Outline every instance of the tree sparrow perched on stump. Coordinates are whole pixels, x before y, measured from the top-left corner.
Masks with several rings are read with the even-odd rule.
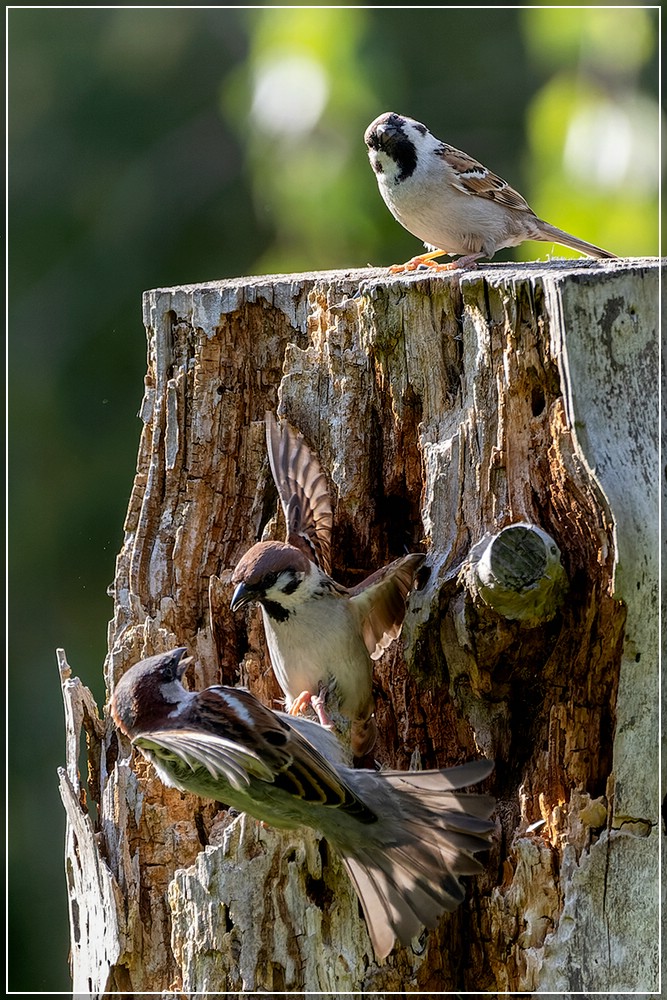
[[[391,271],[413,270],[423,264],[441,270],[464,267],[483,257],[492,258],[497,250],[518,245],[527,240],[554,242],[595,258],[616,258],[614,254],[569,234],[538,218],[521,195],[471,156],[439,140],[422,123],[389,111],[381,115],[368,126],[364,137],[371,165],[375,173],[381,195],[391,213],[403,227],[423,241],[431,252],[417,256],[403,265],[396,265]],[[433,264],[434,259],[444,254],[463,256],[448,264]]]
[[[324,708],[327,692],[334,694],[341,715],[351,721],[351,744],[354,755],[360,758],[372,748],[376,738],[372,684],[372,663],[400,633],[409,594],[425,557],[420,552],[398,558],[349,590],[329,576],[332,512],[326,477],[302,435],[283,420],[279,425],[272,414],[266,414],[268,456],[287,525],[286,542],[264,541],[254,544],[237,564],[231,581],[236,585],[231,604],[232,611],[254,601],[260,604],[272,666],[291,713],[296,714],[310,701],[324,725],[330,724]]]
[[[154,766],[163,783],[225,804],[280,828],[310,827],[322,833],[340,854],[360,900],[373,946],[379,959],[387,957],[397,937],[406,946],[424,925],[434,927],[442,912],[456,909],[466,894],[459,877],[483,870],[473,854],[488,848],[494,825],[489,819],[495,803],[489,796],[458,791],[482,780],[493,770],[493,763],[483,759],[445,770],[406,772],[353,769],[341,763],[342,748],[335,736],[317,723],[269,710],[245,689],[214,686],[199,692],[187,691],[180,681],[192,658],[184,658],[185,648],[178,648],[138,662],[121,677],[113,692],[111,710],[115,723]]]

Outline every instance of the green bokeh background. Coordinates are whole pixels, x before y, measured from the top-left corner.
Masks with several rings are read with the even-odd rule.
[[[396,110],[425,122],[436,135],[476,156],[520,190],[543,218],[623,256],[658,253],[658,13],[644,9],[251,9],[177,8],[9,10],[9,584],[9,989],[52,992],[69,989],[67,908],[63,870],[64,818],[57,790],[56,767],[64,761],[64,730],[55,649],[64,646],[74,671],[105,702],[101,670],[112,607],[108,594],[135,466],[146,358],[140,296],[145,289],[255,273],[388,264],[416,254],[421,246],[395,223],[381,202],[361,137],[367,124],[384,110]],[[551,246],[527,244],[495,260],[546,258]]]

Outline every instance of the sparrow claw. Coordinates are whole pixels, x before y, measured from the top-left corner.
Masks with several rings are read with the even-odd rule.
[[[465,269],[466,268],[472,269],[477,267],[477,261],[484,254],[472,254],[470,255],[462,256],[455,260],[447,263],[436,263],[432,262],[427,265],[433,272],[440,272]]]
[[[317,696],[311,697],[311,705],[316,712],[321,725],[332,729],[334,725],[333,721],[326,712],[326,700],[328,693],[328,687],[322,687]]]
[[[447,254],[447,251],[439,250],[425,254],[419,255],[400,265],[393,265],[388,268],[390,274],[395,274],[427,269],[436,273],[456,270],[468,267],[477,267],[476,262],[483,254],[472,254],[460,257],[456,260],[445,263],[437,263],[434,258]]]
[[[328,728],[333,728],[333,722],[328,715],[325,707],[328,691],[328,687],[322,687],[317,695],[313,695],[304,689],[294,700],[290,706],[288,713],[294,716],[302,714],[309,704],[316,713],[320,724]]]
[[[395,264],[388,268],[390,274],[402,273],[409,271],[416,271],[422,267],[431,268],[442,266],[447,267],[447,265],[438,265],[434,263],[435,258],[447,254],[447,251],[441,250],[437,250],[415,256],[403,264]]]
[[[312,696],[310,692],[306,691],[302,691],[292,702],[288,710],[288,714],[296,716],[302,714],[307,706],[311,704]]]

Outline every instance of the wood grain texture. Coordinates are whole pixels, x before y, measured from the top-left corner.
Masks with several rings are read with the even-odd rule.
[[[138,462],[118,558],[105,674],[108,690],[133,661],[179,644],[197,657],[196,685],[243,682],[270,706],[281,696],[269,665],[258,611],[231,614],[231,572],[242,553],[260,537],[282,537],[284,530],[266,456],[263,413],[276,410],[304,433],[330,479],[334,507],[333,576],[348,585],[407,550],[427,551],[428,579],[412,596],[401,639],[375,664],[380,763],[406,769],[416,754],[424,767],[455,765],[480,750],[496,760],[497,836],[484,876],[471,881],[468,901],[413,948],[397,949],[383,965],[375,961],[357,903],[341,867],[316,835],[269,831],[216,805],[166,789],[106,721],[87,735],[98,816],[89,815],[70,776],[68,856],[84,857],[105,872],[108,946],[83,969],[83,944],[73,951],[75,984],[89,978],[94,992],[281,990],[570,991],[657,990],[657,337],[658,263],[650,260],[604,264],[583,261],[517,266],[491,265],[460,274],[395,276],[373,270],[248,278],[145,293],[148,362]],[[537,524],[556,541],[569,582],[567,597],[551,621],[529,628],[473,601],[460,575],[473,544],[519,520]],[[94,893],[90,876],[74,892]]]

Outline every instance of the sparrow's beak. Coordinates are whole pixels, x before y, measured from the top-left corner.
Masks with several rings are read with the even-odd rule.
[[[184,655],[187,651],[186,647],[181,647],[173,651],[175,655],[179,654],[179,661],[177,665],[177,676],[179,680],[181,680],[186,671],[193,661],[193,657]]]
[[[247,586],[244,582],[240,582],[235,589],[230,605],[231,610],[234,611],[246,605],[256,599],[256,595],[253,588]]]

